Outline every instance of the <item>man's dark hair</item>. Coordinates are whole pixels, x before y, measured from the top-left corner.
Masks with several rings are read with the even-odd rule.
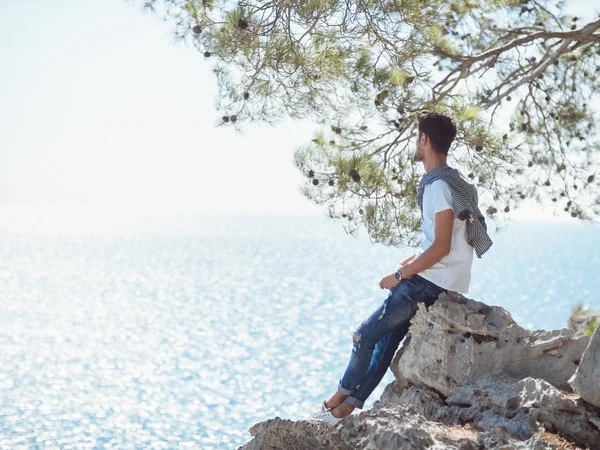
[[[422,133],[426,133],[430,140],[432,149],[437,152],[442,154],[447,155],[451,144],[457,134],[456,126],[452,118],[444,114],[423,110],[418,113],[418,125],[419,139]]]

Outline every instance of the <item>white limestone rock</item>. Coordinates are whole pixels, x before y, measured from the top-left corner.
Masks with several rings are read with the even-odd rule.
[[[491,430],[497,427],[503,428],[513,436],[522,439],[529,439],[542,429],[557,433],[582,446],[588,445],[592,448],[600,448],[600,432],[594,422],[600,417],[600,410],[586,404],[577,395],[563,392],[545,381],[528,377],[517,382],[504,382],[479,380],[472,385],[460,388],[451,396],[446,399],[447,407],[439,408],[435,419],[447,424],[456,424],[471,423],[480,430]]]
[[[432,420],[434,419],[438,410],[446,406],[446,404],[441,396],[432,390],[425,387],[410,386],[408,389],[403,389],[396,383],[390,383],[385,389],[379,400],[375,401],[373,405],[373,409],[399,404],[409,406],[415,411],[422,415],[427,419]]]
[[[541,450],[556,449],[553,445],[537,434],[526,440],[516,439],[500,428],[482,432],[473,429],[454,426],[447,426],[426,419],[406,405],[394,405],[364,411],[350,415],[336,424],[295,421],[277,418],[256,424],[250,430],[254,438],[238,450],[255,450],[274,449],[297,450],[400,450],[482,450],[486,449],[503,450]]]
[[[542,379],[563,390],[571,391],[568,381],[575,372],[584,350],[589,341],[589,337],[572,338],[569,329],[548,331],[542,330],[529,331],[517,325],[505,309],[497,306],[491,306],[466,298],[461,295],[441,294],[436,303],[427,310],[422,304],[411,321],[410,332],[391,364],[399,384],[404,388],[412,385],[429,387],[445,396],[452,396],[459,387],[471,384],[482,378],[494,380],[520,380],[527,377]]]
[[[569,382],[573,389],[581,398],[595,406],[600,408],[600,326],[593,334],[589,343],[583,354],[577,370]]]

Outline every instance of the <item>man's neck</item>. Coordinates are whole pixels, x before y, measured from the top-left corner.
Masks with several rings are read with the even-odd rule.
[[[426,159],[425,161],[424,159],[424,166],[427,173],[436,167],[444,167],[448,166],[446,158],[437,158],[430,161]]]

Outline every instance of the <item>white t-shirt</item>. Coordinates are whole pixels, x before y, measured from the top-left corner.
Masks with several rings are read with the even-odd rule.
[[[418,274],[424,278],[447,290],[457,291],[464,294],[468,293],[471,275],[474,248],[468,244],[466,234],[466,220],[461,220],[454,216],[450,253],[431,267]],[[431,246],[435,238],[435,213],[448,209],[452,209],[452,197],[450,188],[444,180],[438,179],[425,186],[423,197],[423,215],[422,228],[425,238],[417,250],[417,256]]]

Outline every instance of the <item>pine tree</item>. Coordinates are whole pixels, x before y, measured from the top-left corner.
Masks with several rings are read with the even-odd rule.
[[[146,0],[143,5],[174,21],[176,36],[193,41],[200,52],[211,56],[220,94],[217,107],[231,126],[240,127],[252,121],[274,123],[285,117],[312,118],[323,127],[306,145],[295,152],[295,165],[306,175],[303,193],[317,204],[326,205],[331,217],[343,218],[352,232],[364,225],[374,243],[415,245],[419,240],[420,216],[415,198],[417,183],[423,172],[413,161],[416,113],[423,109],[445,112],[455,118],[459,130],[448,161],[478,185],[480,209],[499,219],[528,198],[545,201],[577,219],[595,219],[600,213],[600,177],[595,176],[600,158],[600,143],[595,135],[598,113],[592,109],[600,88],[600,17],[587,23],[568,15],[568,3],[539,0],[452,0],[354,1],[316,0],[288,1]],[[314,183],[313,174],[335,183]]]

